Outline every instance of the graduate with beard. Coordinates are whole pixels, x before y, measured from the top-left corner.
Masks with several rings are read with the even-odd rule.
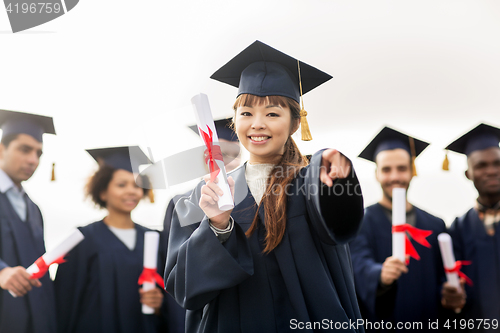
[[[449,230],[453,240],[456,260],[472,261],[470,265],[463,266],[461,270],[472,280],[473,286],[466,285],[467,297],[467,303],[463,310],[463,316],[467,319],[482,319],[490,321],[496,320],[496,327],[498,331],[500,318],[500,229],[499,225],[500,217],[500,129],[486,124],[480,124],[449,145],[446,149],[466,155],[468,167],[464,175],[472,181],[478,193],[478,197],[473,207],[462,216],[456,219]],[[485,325],[478,327],[477,321],[473,331],[489,331]]]
[[[428,320],[436,320],[443,314],[442,304],[451,309],[463,307],[463,296],[454,288],[446,285],[441,296],[441,288],[445,279],[444,269],[437,240],[439,234],[446,231],[444,221],[406,202],[406,223],[419,229],[433,231],[427,239],[432,248],[426,247],[411,240],[421,260],[410,259],[408,265],[392,255],[392,191],[394,187],[408,189],[415,170],[414,160],[429,144],[385,126],[363,151],[359,157],[376,163],[376,178],[382,188],[383,196],[379,202],[366,208],[362,226],[359,235],[350,243],[356,288],[363,317],[371,322],[391,321],[395,326],[397,322],[423,322],[423,331],[428,330]],[[366,331],[375,331],[368,326]]]

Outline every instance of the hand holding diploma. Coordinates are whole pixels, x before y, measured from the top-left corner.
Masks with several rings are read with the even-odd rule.
[[[460,270],[461,266],[470,264],[470,262],[460,261],[455,261],[452,245],[452,241],[451,236],[445,233],[441,233],[438,238],[442,259],[447,278],[447,282],[443,284],[442,295],[442,303],[443,307],[456,310],[455,312],[459,313],[466,303],[466,296],[464,286],[465,282],[472,284],[472,281],[464,274]]]
[[[12,271],[13,275],[9,278],[14,280],[13,289],[7,288],[13,297],[22,296],[32,289],[27,285],[23,279],[24,279],[28,273],[28,279],[34,281],[33,283],[29,282],[33,286],[40,287],[41,285],[38,279],[39,279],[45,275],[52,264],[64,262],[63,257],[85,238],[83,234],[77,229],[67,238],[59,244],[52,250],[47,252],[39,258],[34,263],[21,273],[21,269],[19,267],[15,267],[16,271]]]
[[[6,267],[0,271],[0,288],[4,289],[9,291],[13,297],[19,297],[23,296],[29,292],[34,287],[41,287],[41,282],[37,279],[31,279],[31,275],[27,272],[25,268],[21,266],[15,267]]]
[[[226,211],[234,209],[234,202],[231,193],[228,181],[216,130],[209,104],[207,95],[201,94],[195,96],[191,99],[195,112],[199,132],[207,148],[205,152],[205,160],[210,170],[210,180],[213,184],[217,178],[218,186],[223,193],[216,192],[219,199],[217,202],[220,211]]]
[[[156,284],[163,286],[163,278],[156,272],[159,241],[159,233],[154,231],[147,231],[144,235],[144,268],[139,278],[138,283],[143,288],[139,290],[141,297],[142,309],[142,313],[147,314],[154,314],[156,309],[160,308],[163,298],[163,294],[156,288]]]

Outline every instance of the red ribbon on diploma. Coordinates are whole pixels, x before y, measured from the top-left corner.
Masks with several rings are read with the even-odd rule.
[[[47,264],[43,258],[42,256],[35,261],[35,265],[37,266],[39,270],[37,273],[33,273],[30,278],[31,279],[38,279],[44,276],[47,272],[49,268],[52,264],[60,264],[65,262],[64,257],[61,257],[57,259],[53,262],[47,265]]]
[[[469,265],[473,262],[469,261],[456,261],[455,264],[454,268],[450,269],[445,268],[445,272],[448,273],[457,273],[459,277],[460,277],[464,278],[466,282],[469,286],[473,286],[473,283],[471,279],[461,271],[462,266],[467,265]]]
[[[392,226],[392,232],[406,232],[418,243],[426,247],[431,248],[431,244],[425,239],[432,234],[432,231],[425,230],[419,229],[408,224],[404,224],[402,225]],[[409,239],[405,233],[405,254],[410,256],[417,260],[420,260],[420,256]],[[407,260],[408,265],[409,260]]]
[[[199,128],[202,138],[208,148],[205,151],[205,163],[208,163],[210,171],[211,177],[210,181],[214,181],[218,174],[220,170],[215,160],[223,161],[223,157],[220,146],[213,144],[213,133],[208,125],[208,134],[204,132],[201,128]]]
[[[145,282],[154,283],[156,282],[158,285],[163,286],[164,284],[163,278],[157,273],[156,269],[146,268],[144,268],[139,278],[138,283],[140,285],[144,284]]]

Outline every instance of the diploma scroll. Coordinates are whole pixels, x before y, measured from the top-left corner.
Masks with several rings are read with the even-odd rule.
[[[47,252],[38,259],[31,265],[25,270],[31,275],[31,279],[38,279],[42,277],[47,273],[48,269],[52,264],[57,263],[61,263],[64,256],[69,252],[84,239],[84,235],[79,231],[81,230],[76,229],[65,239],[60,243],[52,250]],[[16,297],[12,291],[9,291],[12,296]]]
[[[157,266],[157,261],[159,241],[159,233],[154,231],[147,231],[144,235],[144,259],[143,263],[144,267],[143,275],[146,272],[156,272]],[[142,282],[142,287],[144,291],[148,291],[154,289],[156,286],[156,281],[150,277],[149,278],[145,278],[145,280],[150,280]],[[154,309],[148,306],[143,304],[142,307],[142,314],[154,314]]]
[[[457,288],[460,288],[459,278],[457,272],[451,272],[455,267],[455,258],[452,247],[452,240],[449,234],[445,233],[438,234],[438,240],[442,258],[443,260],[444,267],[447,272],[446,273],[447,280],[450,285]]]
[[[393,227],[406,224],[406,190],[403,188],[394,188],[392,194],[392,223]],[[407,261],[406,260],[406,247],[405,249],[406,235],[404,231],[402,232],[392,232],[392,255],[396,257],[403,262]]]
[[[219,197],[218,206],[221,211],[226,211],[234,208],[234,204],[227,179],[225,167],[221,152],[217,134],[207,95],[203,94],[198,94],[191,99],[195,112],[199,132],[204,141],[207,148],[206,153],[206,161],[210,169],[211,178],[218,178],[218,183],[217,184],[223,192],[223,195]]]

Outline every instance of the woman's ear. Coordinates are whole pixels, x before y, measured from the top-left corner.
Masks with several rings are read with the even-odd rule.
[[[107,202],[107,189],[106,191],[102,191],[99,196],[100,198],[103,202]]]
[[[294,134],[298,129],[300,124],[300,118],[292,120],[292,127],[290,135]]]

